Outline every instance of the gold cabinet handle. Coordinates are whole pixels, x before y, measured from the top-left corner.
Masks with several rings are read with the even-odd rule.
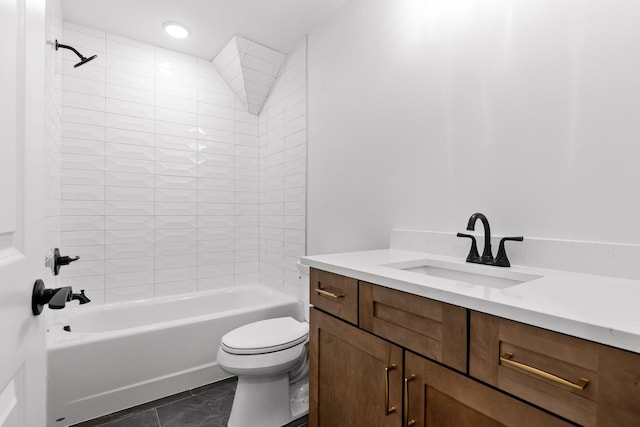
[[[388,415],[387,416],[392,413],[396,410],[395,406],[390,406],[389,401],[389,372],[395,369],[396,365],[395,364],[391,364],[390,366],[385,367],[385,415]]]
[[[409,382],[414,381],[416,377],[413,373],[410,377],[404,379],[404,426],[411,426],[415,424],[415,420],[409,418]]]
[[[575,383],[550,373],[540,369],[512,360],[513,354],[509,352],[505,352],[500,358],[500,361],[507,364],[524,371],[546,379],[578,390],[584,390],[591,380],[581,377],[577,383]]]
[[[321,288],[321,287],[315,288],[315,290],[319,295],[320,295],[334,299],[339,299],[344,298],[344,294],[336,294],[334,293]]]

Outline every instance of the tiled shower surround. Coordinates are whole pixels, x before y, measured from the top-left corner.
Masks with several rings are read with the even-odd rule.
[[[79,255],[82,259],[63,270],[63,283],[85,291],[94,302],[112,302],[210,289],[259,282],[261,261],[261,203],[275,200],[270,191],[262,191],[259,117],[247,112],[210,62],[87,28],[65,23],[64,42],[77,48],[85,55],[98,54],[98,59],[74,69],[75,56],[64,54],[62,105],[62,250],[64,255]],[[269,243],[282,254],[280,282],[269,281],[269,286],[284,289],[286,236],[283,228],[279,242]],[[306,73],[304,87],[304,137],[298,141],[306,155]],[[287,162],[283,133],[280,160],[284,172]],[[285,227],[284,199],[286,190],[282,187],[281,222]],[[286,134],[284,120],[272,124],[279,125]],[[295,253],[304,254],[304,243],[300,246]],[[303,195],[305,183],[299,182]]]
[[[260,218],[260,263],[261,283],[274,287],[284,286],[284,291],[300,300],[304,300],[308,285],[301,282],[296,263],[305,253],[306,206],[307,113],[306,37],[289,54],[278,79],[260,114],[259,123],[261,213]]]
[[[61,237],[62,194],[61,173],[62,129],[62,54],[50,45],[45,51],[45,142],[44,146],[46,158],[45,169],[45,212],[46,230],[45,243],[47,248],[52,248],[60,245]],[[63,31],[63,23],[61,6],[59,0],[46,2],[46,24],[45,28],[47,41],[52,42],[61,36]],[[60,281],[47,278],[48,287],[60,287]]]

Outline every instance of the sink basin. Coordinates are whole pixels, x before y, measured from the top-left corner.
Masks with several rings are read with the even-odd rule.
[[[503,270],[498,267],[484,266],[483,265],[450,263],[445,261],[427,260],[421,260],[406,263],[388,264],[385,266],[417,274],[431,276],[469,284],[495,288],[506,288],[541,278],[542,276],[525,273]]]

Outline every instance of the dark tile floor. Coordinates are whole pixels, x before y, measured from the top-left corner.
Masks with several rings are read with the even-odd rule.
[[[226,427],[230,412],[236,387],[236,378],[229,379],[171,396],[75,425],[72,427]],[[308,417],[306,416],[287,425],[286,427],[308,427]]]

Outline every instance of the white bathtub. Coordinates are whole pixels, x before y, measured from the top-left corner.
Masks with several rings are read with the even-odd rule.
[[[217,366],[216,356],[221,338],[227,332],[243,324],[268,318],[290,316],[302,320],[300,303],[292,298],[262,286],[243,286],[206,292],[91,307],[90,305],[61,311],[56,323],[49,328],[47,340],[48,356],[48,426],[66,426],[220,380],[229,376]],[[63,331],[65,325],[70,325],[71,332]]]

